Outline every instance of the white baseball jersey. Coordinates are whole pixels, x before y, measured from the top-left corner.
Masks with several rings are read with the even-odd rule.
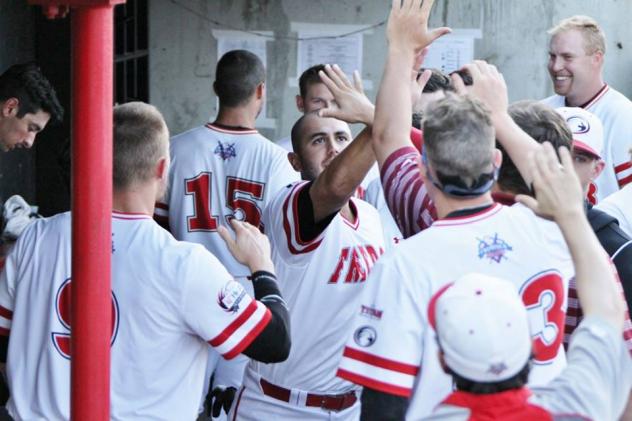
[[[244,350],[269,322],[271,314],[264,305],[252,299],[217,260],[203,246],[178,241],[153,221],[149,215],[112,213],[112,284],[111,419],[196,419],[209,343],[226,358],[232,358]],[[67,419],[69,415],[70,363],[71,220],[68,212],[46,220],[38,220],[24,232],[6,263],[0,282],[0,324],[10,335],[7,369],[11,398],[7,408],[15,419]]]
[[[167,216],[170,230],[177,239],[195,242],[203,245],[217,257],[233,276],[242,277],[250,275],[248,268],[235,260],[216,231],[219,225],[228,226],[228,220],[233,217],[263,228],[261,221],[262,211],[281,188],[299,179],[299,175],[289,164],[286,151],[262,136],[255,130],[227,130],[211,124],[207,124],[174,137],[171,141],[170,150],[172,163],[169,174],[169,189],[165,198],[155,206],[157,221]]]
[[[325,230],[311,241],[302,241],[299,234],[300,217],[297,213],[297,200],[299,192],[307,183],[301,182],[288,187],[278,195],[266,210],[264,217],[272,247],[272,254],[280,289],[290,309],[292,346],[289,358],[285,362],[267,365],[251,361],[250,366],[266,380],[280,386],[321,394],[338,394],[358,387],[336,376],[336,371],[344,345],[350,331],[350,325],[368,274],[374,263],[382,253],[384,247],[379,217],[375,209],[361,200],[351,198],[351,206],[356,215],[356,222],[349,221],[339,213],[331,221]]]
[[[386,248],[388,250],[403,240],[403,236],[396,223],[386,203],[380,177],[371,181],[368,186],[365,193],[365,201],[374,206],[378,211],[382,225]]]
[[[582,107],[599,117],[603,125],[604,131],[604,139],[603,158],[606,163],[604,170],[591,187],[589,193],[591,202],[596,203],[623,187],[632,181],[632,164],[630,160],[629,150],[632,146],[632,102],[622,94],[606,84],[594,98]],[[565,106],[565,98],[556,94],[541,101],[554,108]]]
[[[551,222],[535,218],[532,212],[520,204],[509,207],[496,204],[469,216],[451,217],[436,221],[431,227],[399,244],[395,249],[385,254],[374,268],[354,322],[353,333],[345,348],[338,374],[343,378],[383,392],[412,398],[407,417],[415,420],[427,415],[451,390],[451,380],[443,371],[438,362],[435,335],[428,322],[427,309],[431,297],[441,288],[465,274],[475,272],[507,279],[514,282],[528,311],[531,330],[535,345],[535,359],[530,378],[532,384],[545,384],[559,374],[566,363],[562,343],[564,329],[568,282],[574,273],[570,256],[559,229]]]
[[[632,238],[632,184],[629,184],[619,191],[612,194],[597,204],[596,208],[609,214],[617,219],[620,227],[626,234]]]

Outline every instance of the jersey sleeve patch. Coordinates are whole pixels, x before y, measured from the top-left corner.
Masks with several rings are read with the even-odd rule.
[[[222,289],[218,295],[218,304],[226,313],[234,313],[234,317],[230,323],[218,334],[207,342],[212,346],[226,359],[231,359],[235,357],[251,344],[252,342],[268,324],[271,318],[271,314],[268,308],[263,304],[255,300],[248,296],[240,285],[234,281],[230,281]]]
[[[283,203],[283,228],[286,238],[289,251],[293,254],[301,254],[308,253],[318,248],[324,237],[323,231],[311,241],[305,241],[300,238],[300,231],[299,227],[300,221],[300,217],[298,211],[298,197],[300,192],[308,183],[297,183],[290,191]]]
[[[336,376],[375,390],[399,396],[410,397],[412,393],[415,378],[419,372],[420,367],[396,361],[381,357],[347,346],[343,352],[343,356]]]

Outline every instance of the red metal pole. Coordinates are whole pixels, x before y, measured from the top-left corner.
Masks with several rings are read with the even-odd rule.
[[[72,218],[72,275],[71,396],[71,419],[109,421],[110,401],[110,346],[112,321],[111,294],[111,219],[112,197],[112,124],[113,38],[113,7],[109,5],[81,7],[72,10],[72,47],[73,97],[72,148],[73,152],[72,171]]]

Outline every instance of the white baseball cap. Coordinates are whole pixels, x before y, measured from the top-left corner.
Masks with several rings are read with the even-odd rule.
[[[465,275],[437,292],[430,301],[428,311],[429,321],[436,331],[445,362],[452,371],[466,379],[478,382],[497,382],[509,379],[519,373],[527,363],[531,355],[532,345],[526,308],[520,299],[517,291],[513,284],[507,281],[477,273]]]
[[[599,118],[594,114],[582,108],[576,107],[562,107],[555,109],[565,120],[572,133],[573,139],[573,148],[584,151],[601,159],[603,155],[604,137],[603,126]]]

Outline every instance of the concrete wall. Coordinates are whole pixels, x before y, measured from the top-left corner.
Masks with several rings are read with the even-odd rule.
[[[150,101],[162,110],[173,133],[177,133],[202,123],[215,113],[215,99],[211,88],[217,56],[217,43],[211,30],[239,28],[251,30],[272,31],[278,39],[267,42],[268,68],[268,117],[276,118],[276,128],[260,130],[268,137],[276,139],[286,136],[299,114],[295,107],[294,96],[299,89],[288,85],[288,78],[296,75],[296,41],[282,38],[297,36],[289,30],[291,22],[367,25],[374,24],[386,18],[391,1],[384,0],[150,0]],[[447,25],[456,28],[480,28],[484,37],[476,41],[475,55],[497,65],[504,74],[510,89],[510,99],[541,98],[552,93],[546,69],[547,51],[546,30],[561,18],[580,13],[594,16],[605,29],[608,39],[605,76],[608,83],[632,97],[632,26],[628,22],[632,14],[632,0],[531,0],[437,0],[431,20],[431,26]],[[368,91],[369,97],[374,98],[381,75],[386,45],[383,25],[364,37],[363,79],[373,80],[374,90]],[[210,21],[222,22],[223,27]]]

